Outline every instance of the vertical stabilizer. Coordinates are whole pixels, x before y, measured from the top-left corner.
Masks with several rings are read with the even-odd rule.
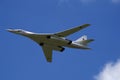
[[[85,40],[87,40],[87,36],[85,35],[81,37],[74,42],[79,42]]]
[[[81,37],[75,41],[73,42],[84,45],[85,46],[87,46],[87,44],[95,40],[91,39],[87,39],[87,36],[85,35]]]

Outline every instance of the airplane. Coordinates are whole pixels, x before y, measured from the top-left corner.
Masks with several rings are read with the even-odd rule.
[[[20,29],[7,29],[7,31],[17,34],[27,37],[31,39],[41,46],[42,48],[47,61],[48,62],[52,62],[52,52],[53,50],[61,52],[62,52],[66,49],[64,47],[74,48],[79,49],[83,49],[87,50],[85,49],[91,49],[87,47],[87,44],[95,40],[93,39],[87,39],[87,36],[85,35],[74,41],[67,39],[66,37],[74,33],[87,27],[91,25],[89,24],[83,24],[83,25],[72,28],[61,32],[53,33],[36,33]]]

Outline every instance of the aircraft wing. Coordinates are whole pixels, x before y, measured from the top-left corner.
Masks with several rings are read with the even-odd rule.
[[[52,51],[53,49],[49,47],[45,46],[46,47],[43,46],[42,48],[47,61],[50,62],[52,62]]]
[[[87,27],[91,25],[89,24],[85,24],[83,25],[70,29],[60,32],[56,33],[55,35],[59,36],[60,37],[64,37],[69,36],[69,35],[74,33]]]

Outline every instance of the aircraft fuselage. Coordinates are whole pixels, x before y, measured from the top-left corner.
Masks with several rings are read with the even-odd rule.
[[[55,35],[51,35],[53,36],[49,35],[45,37],[44,36],[42,37],[43,36],[39,37],[36,36],[40,34],[35,35],[37,34],[34,34],[30,35],[32,34],[27,34],[26,36],[33,40],[42,46],[44,46],[44,44],[47,45],[52,46],[50,45],[55,46],[63,47],[61,46],[72,48],[85,49],[90,49],[85,46],[81,44],[78,44],[73,41],[67,39],[63,37],[59,37]]]
[[[65,48],[64,47],[74,48],[79,49],[91,49],[87,47],[87,44],[93,41],[93,39],[87,39],[87,36],[85,35],[81,37],[74,41],[71,41],[71,40],[64,38],[72,34],[85,28],[91,25],[89,24],[83,24],[83,25],[75,27],[70,29],[55,33],[51,34],[52,33],[48,34],[50,33],[45,34],[47,33],[44,34],[31,32],[20,29],[7,29],[8,31],[13,33],[21,35],[27,37],[31,39],[35,42],[41,46],[47,61],[50,62],[52,62],[52,52],[53,50],[60,51],[60,52],[64,51]]]

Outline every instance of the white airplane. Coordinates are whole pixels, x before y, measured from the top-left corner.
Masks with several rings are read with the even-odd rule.
[[[23,36],[27,37],[31,39],[37,43],[41,46],[44,52],[44,54],[46,58],[46,59],[48,62],[52,62],[52,51],[54,50],[62,52],[66,49],[64,47],[74,48],[81,49],[91,49],[87,47],[87,44],[93,41],[93,39],[87,39],[87,36],[85,35],[78,39],[74,41],[69,40],[64,37],[68,36],[69,36],[69,35],[74,33],[87,27],[91,25],[89,24],[85,24],[81,26],[80,26],[70,29],[60,32],[48,34],[44,34],[31,32],[20,29],[7,29],[8,31],[13,33],[22,35]]]

